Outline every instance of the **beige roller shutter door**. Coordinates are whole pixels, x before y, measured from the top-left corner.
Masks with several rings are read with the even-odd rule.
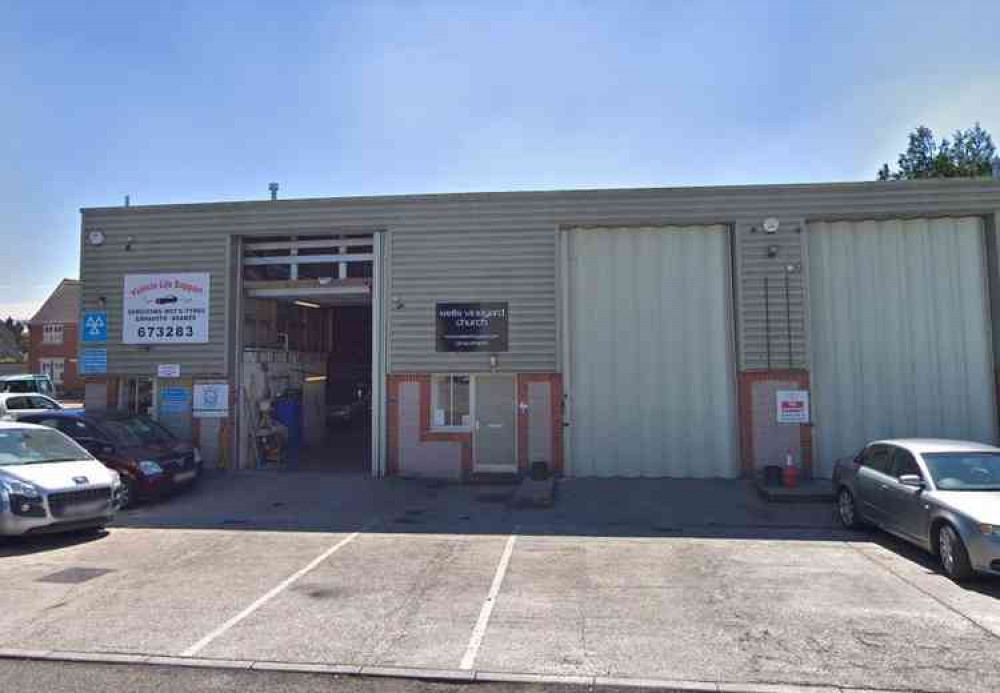
[[[729,234],[724,226],[585,229],[568,231],[564,247],[566,262],[565,300],[568,312],[564,333],[569,379],[568,474],[581,477],[735,477],[739,474],[732,336]]]
[[[993,369],[991,353],[982,224],[978,217],[854,222],[814,223],[809,226],[809,252],[814,442],[819,475],[829,476],[835,459],[855,453],[867,440],[892,437],[942,437],[994,442],[996,436]]]

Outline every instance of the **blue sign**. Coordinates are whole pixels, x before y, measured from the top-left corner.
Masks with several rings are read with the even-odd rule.
[[[103,348],[93,348],[89,349],[81,349],[79,360],[79,372],[83,375],[106,374],[108,365],[107,356],[107,349]]]
[[[84,312],[82,316],[82,326],[83,324],[82,339],[83,342],[106,342],[108,331],[108,314],[104,311],[92,311],[90,312]]]
[[[160,390],[160,413],[182,413],[190,409],[190,391],[184,388],[168,387]]]

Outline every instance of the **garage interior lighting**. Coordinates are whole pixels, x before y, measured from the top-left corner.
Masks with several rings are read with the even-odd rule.
[[[304,307],[317,309],[321,307],[320,304],[315,303],[307,301],[299,300],[295,300],[293,304]]]

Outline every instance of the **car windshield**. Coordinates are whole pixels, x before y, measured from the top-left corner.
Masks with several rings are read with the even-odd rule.
[[[958,453],[925,453],[923,456],[936,486],[939,490],[954,491],[993,491],[1000,490],[1000,453],[960,452]]]
[[[116,442],[124,446],[133,446],[172,442],[175,438],[169,431],[153,420],[143,417],[132,417],[121,419],[113,419],[102,422],[102,426]]]
[[[9,466],[53,462],[84,460],[94,459],[89,453],[63,434],[55,430],[42,428],[2,428],[0,432],[0,466]]]

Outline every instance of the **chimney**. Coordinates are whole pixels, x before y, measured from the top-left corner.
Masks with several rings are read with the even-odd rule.
[[[276,182],[271,182],[268,187],[270,194],[270,198],[272,201],[277,200],[277,195],[279,188],[279,184]]]

